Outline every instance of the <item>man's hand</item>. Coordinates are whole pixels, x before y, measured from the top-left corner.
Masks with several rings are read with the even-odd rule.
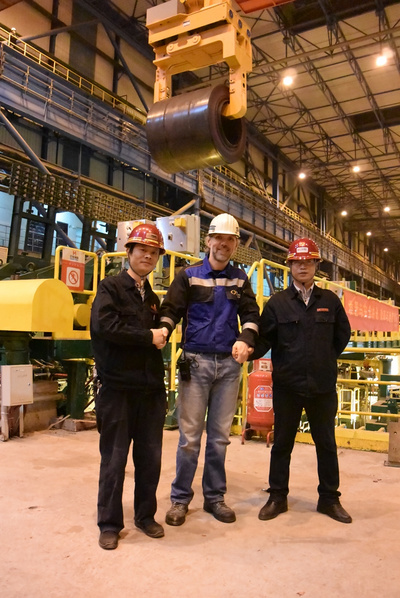
[[[151,331],[153,335],[153,343],[158,349],[162,349],[166,344],[168,335],[168,329],[165,327],[158,329],[151,329]]]
[[[254,350],[253,348],[248,346],[244,341],[236,341],[232,348],[232,356],[237,362],[241,364],[245,362],[253,352]]]

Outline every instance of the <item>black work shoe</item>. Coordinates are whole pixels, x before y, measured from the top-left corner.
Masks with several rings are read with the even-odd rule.
[[[135,521],[135,526],[142,531],[148,536],[152,538],[160,538],[164,536],[164,529],[160,524],[153,520],[146,520],[144,521]]]
[[[206,512],[211,513],[219,521],[225,523],[231,523],[236,521],[236,517],[235,512],[222,501],[211,503],[205,501],[203,507]]]
[[[326,503],[319,501],[317,507],[317,511],[330,517],[335,520],[343,523],[347,523],[347,524],[352,522],[352,518],[346,511],[342,506],[339,501],[332,504]]]
[[[114,531],[104,531],[100,533],[99,542],[100,547],[106,550],[113,550],[117,548],[118,544],[119,534]]]
[[[167,524],[173,526],[178,526],[182,525],[185,521],[186,517],[186,513],[188,512],[188,505],[183,503],[176,502],[172,502],[170,509],[166,512],[166,520],[165,518]]]
[[[269,520],[275,518],[280,514],[287,511],[288,509],[287,499],[277,501],[270,497],[266,504],[262,507],[259,513],[258,518],[261,520]]]

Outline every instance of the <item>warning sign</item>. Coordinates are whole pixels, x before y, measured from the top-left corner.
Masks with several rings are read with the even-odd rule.
[[[259,412],[268,412],[273,409],[272,392],[272,387],[265,385],[260,385],[255,388],[254,393],[254,409]]]
[[[85,259],[85,254],[78,250],[69,248],[62,250],[61,271],[61,280],[67,285],[70,290],[77,292],[85,290],[84,289]]]

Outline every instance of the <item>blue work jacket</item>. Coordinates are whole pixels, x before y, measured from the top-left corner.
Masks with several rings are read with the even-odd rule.
[[[182,346],[186,351],[204,353],[230,353],[236,340],[242,340],[250,346],[254,346],[258,330],[259,316],[259,309],[249,281],[245,272],[229,264],[221,271],[213,271],[207,256],[203,260],[180,271],[172,283],[161,306],[160,313],[160,326],[167,326],[170,333],[183,317],[182,334]],[[239,333],[238,316],[242,327],[243,332]]]

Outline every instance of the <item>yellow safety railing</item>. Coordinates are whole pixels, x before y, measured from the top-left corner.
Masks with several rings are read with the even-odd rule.
[[[72,293],[81,294],[90,296],[89,301],[93,301],[94,297],[97,293],[98,277],[98,256],[96,253],[84,250],[74,248],[73,250],[80,254],[84,255],[86,257],[93,258],[93,268],[92,289],[85,289],[81,291],[75,291],[72,289],[70,289]],[[54,279],[60,279],[60,266],[62,263],[62,257],[61,255],[62,251],[66,249],[71,250],[71,248],[66,246],[58,245],[55,252],[54,273]]]
[[[40,49],[23,41],[15,33],[0,26],[0,43],[4,44],[16,50],[22,55],[32,60],[42,67],[72,84],[85,92],[107,104],[113,108],[143,125],[146,121],[146,113],[128,102],[123,98],[114,94],[99,84],[85,77],[62,62]]]
[[[263,259],[252,264],[248,272],[248,276],[253,282],[253,287],[255,278],[256,295],[257,303],[261,312],[269,296],[264,296],[264,286],[266,279],[266,270],[275,271],[280,279],[283,289],[287,288],[289,280],[289,267],[267,260]],[[347,415],[351,415],[375,418],[386,417],[396,419],[400,418],[400,414],[395,414],[378,412],[354,410],[342,409],[339,404],[338,409],[338,414]],[[242,421],[242,426],[245,426],[245,418],[247,398],[248,379],[248,363],[245,363],[243,369],[241,412],[236,418]],[[369,385],[386,386],[395,385],[399,386],[399,381],[388,381],[345,379],[338,379],[338,385],[346,385],[351,384],[368,386]],[[379,354],[395,354],[400,355],[400,348],[391,347],[393,348],[381,347],[377,348],[355,347],[348,347],[347,351],[352,352],[371,352]],[[341,297],[340,291],[346,288],[346,291],[357,294],[357,292],[346,287],[344,283],[328,281],[328,280],[316,277],[316,283],[320,286],[337,292],[338,296]],[[400,331],[391,333],[390,340],[394,340],[400,337]]]
[[[274,273],[279,280],[279,285],[281,289],[287,288],[289,281],[289,267],[266,259],[263,259],[252,264],[247,273],[255,292],[257,303],[261,312],[270,295],[265,295],[265,285],[269,274]],[[233,432],[240,433],[245,423],[248,383],[249,363],[245,362],[242,369],[241,394],[241,401],[232,428]],[[171,350],[169,391],[176,392],[176,365],[182,349],[176,347],[180,340],[176,328],[170,338]],[[166,255],[170,256],[169,273],[169,284],[174,280],[176,271],[175,258],[182,258],[190,263],[195,263],[199,258],[177,252],[167,251]],[[357,411],[345,409],[341,409],[339,404],[338,414],[371,417],[387,417],[395,419],[400,417],[400,415],[394,414],[366,411]],[[109,259],[122,258],[121,268],[123,265],[123,261],[126,257],[126,251],[122,252],[112,252],[103,254],[100,261],[100,280],[106,276],[106,266]],[[389,385],[392,383],[385,381],[364,381],[352,379],[338,379],[338,384],[376,384]],[[318,285],[337,291],[344,288],[344,284],[328,281],[324,279],[316,278]],[[354,352],[361,351],[374,351],[374,349],[348,347],[348,351]],[[160,296],[166,295],[167,290],[157,288],[157,282],[154,292]],[[400,353],[400,349],[377,349],[376,352],[391,352]],[[155,272],[162,270],[162,258],[161,256]],[[149,280],[153,287],[154,277],[154,271],[149,276]],[[350,291],[346,286],[346,290]]]

